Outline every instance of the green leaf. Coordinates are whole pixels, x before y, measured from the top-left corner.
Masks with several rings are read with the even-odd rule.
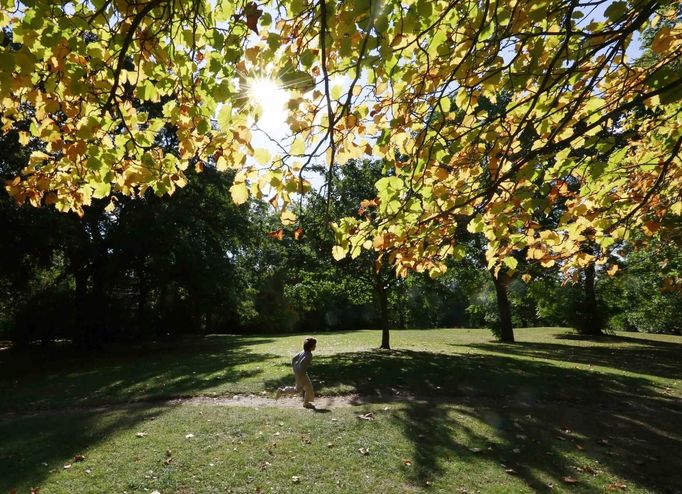
[[[604,13],[607,18],[612,22],[616,22],[622,19],[627,11],[627,3],[624,1],[615,1],[606,9]]]
[[[222,130],[228,130],[230,126],[232,119],[232,107],[228,104],[224,104],[219,111],[217,120],[219,125]]]
[[[110,194],[111,190],[111,185],[108,183],[95,183],[93,186],[93,198],[100,199],[106,197]]]
[[[508,256],[504,258],[504,263],[509,269],[514,270],[515,270],[518,264],[518,263],[517,259],[511,256]]]
[[[290,89],[296,89],[305,92],[312,90],[315,86],[315,80],[309,73],[298,70],[286,70],[286,66],[284,70],[280,71],[279,78],[282,82],[284,87]]]

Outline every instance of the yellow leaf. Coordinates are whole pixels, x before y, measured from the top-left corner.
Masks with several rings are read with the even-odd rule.
[[[343,259],[346,255],[346,249],[342,248],[343,247],[336,245],[338,246],[334,246],[332,250],[332,254],[335,260],[339,261]]]
[[[305,142],[303,138],[299,136],[299,137],[296,138],[292,144],[290,152],[291,155],[300,155],[304,154],[305,150]]]
[[[522,274],[522,279],[525,283],[529,283],[531,281],[532,277],[530,274],[524,274],[523,276]]]
[[[286,225],[290,225],[294,224],[297,218],[296,214],[292,212],[287,210],[287,211],[282,212],[280,217],[282,224]]]
[[[254,157],[258,163],[264,165],[268,165],[270,162],[271,156],[269,151],[265,149],[261,148],[257,148],[254,153]]]
[[[617,264],[613,264],[607,271],[610,277],[611,276],[616,275],[614,274],[618,271],[619,267]]]
[[[234,184],[230,188],[230,192],[233,200],[235,204],[240,205],[244,203],[248,200],[248,190],[244,182]]]

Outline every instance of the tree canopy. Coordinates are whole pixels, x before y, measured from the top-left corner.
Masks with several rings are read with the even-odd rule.
[[[32,149],[29,165],[6,186],[16,200],[81,213],[94,199],[142,194],[150,188],[161,196],[187,184],[186,170],[212,166],[237,172],[230,193],[238,205],[252,196],[271,200],[286,225],[298,221],[289,207],[293,195],[310,189],[308,170],[322,163],[331,183],[334,167],[352,159],[382,159],[386,176],[376,183],[377,194],[364,205],[377,210],[370,221],[351,217],[337,223],[335,257],[357,256],[360,249],[374,249],[402,275],[412,270],[441,274],[447,257],[463,255],[455,232],[463,226],[485,235],[488,267],[515,270],[519,255],[548,267],[560,260],[565,271],[600,260],[585,249],[586,242],[606,249],[636,227],[651,235],[682,213],[680,149],[682,145],[681,82],[678,60],[682,50],[682,25],[675,1],[485,0],[355,0],[344,2],[293,0],[258,2],[151,0],[0,1],[0,117],[4,132],[20,126],[20,142]],[[250,86],[262,78],[278,80],[288,91],[288,137],[260,149],[253,138],[261,108]],[[559,220],[547,229],[536,218],[561,203],[563,212]],[[638,61],[637,43],[645,32],[649,41],[646,63]],[[145,102],[163,105],[161,116],[145,111]],[[162,142],[171,133],[179,144],[171,149]]]

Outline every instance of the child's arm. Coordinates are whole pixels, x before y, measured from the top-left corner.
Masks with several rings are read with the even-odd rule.
[[[301,373],[307,372],[307,370],[310,365],[312,358],[312,353],[308,352],[306,352],[301,359],[298,364],[298,367]]]

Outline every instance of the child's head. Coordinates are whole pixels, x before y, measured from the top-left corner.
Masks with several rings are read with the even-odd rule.
[[[306,351],[311,351],[315,350],[317,341],[313,338],[307,338],[304,340],[303,349]]]

